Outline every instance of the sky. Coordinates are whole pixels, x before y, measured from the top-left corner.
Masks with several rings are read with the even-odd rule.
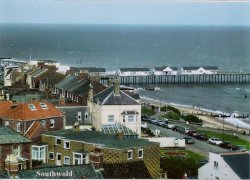
[[[161,0],[0,0],[0,23],[48,23],[71,24],[143,24],[178,25],[244,25],[250,26],[250,2],[214,2],[178,1],[172,2]]]

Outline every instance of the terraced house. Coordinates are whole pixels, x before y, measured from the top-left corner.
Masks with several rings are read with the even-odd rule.
[[[152,178],[158,178],[160,170],[160,149],[159,144],[140,139],[124,137],[122,133],[117,133],[116,136],[112,135],[104,134],[103,132],[84,130],[80,131],[77,125],[74,129],[46,132],[42,136],[42,142],[48,145],[48,164],[60,166],[65,165],[69,165],[86,164],[90,163],[94,164],[96,168],[103,169],[104,166],[104,173],[105,171],[105,167],[109,167],[108,164],[112,165],[125,164],[133,162],[139,162],[147,168],[145,168]],[[139,167],[136,171],[140,171]]]

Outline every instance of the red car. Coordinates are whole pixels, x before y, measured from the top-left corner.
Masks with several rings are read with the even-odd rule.
[[[195,131],[197,130],[189,130],[187,134],[190,136],[195,137],[199,134]]]

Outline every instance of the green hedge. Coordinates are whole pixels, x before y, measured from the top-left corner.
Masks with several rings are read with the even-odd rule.
[[[191,114],[187,114],[189,115],[183,115],[182,117],[185,121],[197,123],[202,123],[203,121],[196,116]]]
[[[141,114],[142,113],[143,114],[147,114],[145,115],[151,116],[155,114],[155,111],[151,109],[146,108],[142,108]]]
[[[169,112],[166,114],[161,116],[162,118],[166,118],[172,120],[180,120],[180,117],[182,117],[178,114],[174,112]]]
[[[172,106],[163,106],[162,108],[161,106],[161,111],[165,111],[165,112],[169,110],[170,111],[176,112],[175,113],[180,115],[181,114],[179,110],[179,109],[176,108]]]

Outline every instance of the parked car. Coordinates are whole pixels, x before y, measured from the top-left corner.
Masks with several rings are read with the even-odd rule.
[[[244,147],[245,146],[240,145],[235,145],[237,146],[233,146],[232,149],[233,151],[237,151],[244,152],[248,150]]]
[[[227,141],[225,141],[220,144],[218,145],[221,147],[225,149],[232,149],[233,146],[231,142]]]
[[[199,134],[195,131],[197,130],[189,130],[187,134],[190,136],[195,137]]]
[[[161,120],[160,119],[157,123],[157,125],[164,127],[166,125],[167,121]]]
[[[202,133],[198,133],[195,138],[199,140],[206,141],[208,140],[208,137],[204,134]]]
[[[155,118],[149,118],[149,122],[152,124],[157,124],[157,121],[159,121]]]
[[[188,144],[194,144],[194,142],[195,142],[193,138],[191,137],[185,136],[187,137],[182,138],[185,139],[185,143]]]
[[[179,126],[175,126],[171,129],[174,131],[179,131],[181,127]]]
[[[141,120],[144,121],[148,121],[149,119],[148,115],[144,114],[141,115]]]
[[[172,124],[168,124],[167,123],[166,128],[171,129],[175,126]]]
[[[218,145],[222,143],[222,141],[218,138],[217,138],[211,137],[213,138],[209,138],[209,140],[208,140],[210,144]]]

